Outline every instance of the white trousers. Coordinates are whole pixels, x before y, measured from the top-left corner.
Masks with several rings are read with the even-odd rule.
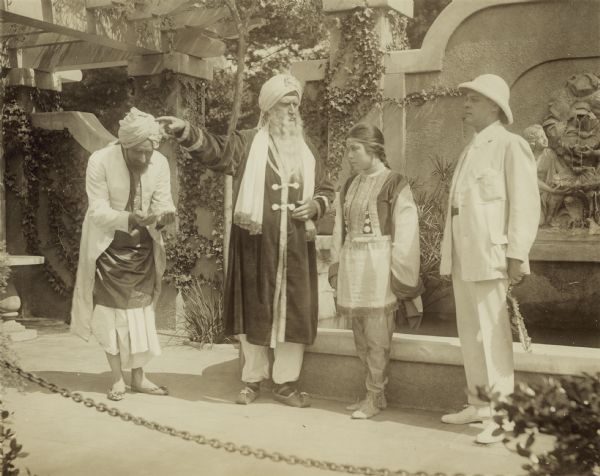
[[[303,361],[304,345],[295,343],[283,342],[278,342],[274,350],[274,359],[272,373],[272,379],[275,384],[282,384],[288,382],[294,382],[299,379]],[[269,378],[269,346],[256,345],[248,342],[245,334],[239,335],[241,347],[245,362],[242,371],[242,381],[248,383],[256,383]]]
[[[461,280],[460,260],[455,247],[453,261],[452,278],[456,308],[457,325],[463,358],[469,394],[468,404],[482,406],[488,405],[477,397],[477,386],[490,386],[502,396],[507,396],[514,391],[514,369],[512,335],[506,302],[508,279],[499,279],[471,282]],[[459,239],[460,234],[456,232],[457,220],[453,220],[454,239]]]

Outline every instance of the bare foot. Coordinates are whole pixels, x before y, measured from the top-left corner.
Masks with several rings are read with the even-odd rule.
[[[155,384],[148,379],[147,378],[142,368],[132,369],[132,377],[131,384],[132,388],[145,389],[155,389],[159,386]]]

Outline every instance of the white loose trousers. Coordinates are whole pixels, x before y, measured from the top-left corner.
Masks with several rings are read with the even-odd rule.
[[[299,378],[303,361],[304,345],[295,343],[285,342],[278,342],[276,346],[273,350],[274,354],[274,359],[272,373],[272,379],[275,384],[281,384],[289,382],[296,382]],[[269,352],[270,348],[267,346],[256,345],[248,342],[245,334],[240,334],[239,337],[242,351],[244,358],[244,365],[242,371],[242,381],[248,383],[256,383],[269,378]]]
[[[453,252],[452,278],[456,308],[457,324],[469,393],[468,404],[480,406],[488,405],[477,397],[477,386],[488,386],[506,396],[514,391],[514,367],[511,330],[506,302],[508,279],[497,279],[469,282],[463,281],[460,266],[461,259],[469,259],[469,257],[462,257],[457,254],[458,247],[455,246]],[[460,239],[459,220],[454,217],[452,221],[453,242],[458,243]]]

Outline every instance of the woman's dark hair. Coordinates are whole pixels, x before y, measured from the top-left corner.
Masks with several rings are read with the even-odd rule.
[[[386,157],[384,143],[384,137],[382,131],[376,126],[366,123],[358,123],[349,130],[348,134],[348,138],[354,139],[362,143],[366,151],[380,159],[384,164],[385,166],[389,168]]]

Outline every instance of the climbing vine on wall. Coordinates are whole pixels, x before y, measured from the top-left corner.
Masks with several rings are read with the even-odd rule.
[[[206,258],[216,260],[217,269],[222,268],[223,256],[223,178],[210,172],[196,160],[193,160],[183,148],[176,146],[178,178],[178,233],[167,236],[166,245],[168,264],[165,278],[176,286],[184,288],[193,283],[197,273],[199,260]],[[174,114],[168,104],[169,95],[176,94],[181,102],[181,108],[184,112],[184,118],[197,126],[203,126],[205,122],[204,98],[206,89],[206,81],[164,71],[162,74],[144,78],[134,78],[133,83],[137,107],[156,116]],[[210,211],[212,232],[209,237],[199,233],[197,225],[198,218],[197,214],[198,208]]]
[[[385,104],[401,108],[413,106],[419,107],[443,97],[461,95],[460,90],[435,86],[429,89],[411,93],[400,99],[385,97],[382,88],[382,81],[385,71],[384,62],[386,51],[408,49],[406,18],[392,11],[385,13],[390,26],[391,40],[385,49],[380,48],[381,41],[376,31],[377,13],[372,9],[365,7],[356,9],[339,19],[340,42],[337,52],[326,75],[323,114],[329,120],[327,167],[333,180],[337,179],[345,152],[345,140],[348,132],[353,125],[374,109],[382,110]],[[413,182],[415,197],[420,214],[422,275],[427,288],[425,299],[426,307],[442,299],[448,289],[448,283],[438,273],[443,222],[446,211],[444,206],[451,169],[442,159],[438,158],[434,175],[436,183],[432,190]],[[314,110],[314,106],[305,108],[309,114]]]
[[[17,196],[20,205],[22,229],[27,253],[44,256],[44,251],[51,247],[56,251],[56,260],[45,259],[44,270],[48,280],[55,291],[62,295],[68,295],[72,290],[73,278],[76,268],[83,213],[82,207],[85,202],[83,186],[78,184],[84,171],[77,160],[68,133],[44,131],[32,128],[29,116],[17,102],[17,98],[28,97],[38,112],[57,110],[60,106],[59,93],[23,87],[11,87],[5,91],[2,121],[6,162],[8,166],[5,177],[5,186]],[[41,193],[47,196],[47,225],[50,233],[46,240],[42,241],[43,234],[38,227],[38,213]]]
[[[345,149],[345,139],[350,128],[374,107],[383,103],[381,81],[384,71],[383,57],[384,53],[379,45],[380,41],[375,29],[376,15],[372,8],[358,8],[340,19],[340,46],[327,73],[324,107],[329,121],[329,152],[326,165],[331,177],[336,178],[339,173]]]
[[[12,87],[7,89],[2,112],[2,124],[5,141],[5,158],[10,165],[5,176],[6,188],[15,193],[20,205],[23,231],[27,253],[46,256],[44,268],[50,284],[59,294],[67,296],[71,294],[76,273],[82,224],[87,206],[85,183],[86,156],[67,131],[47,131],[33,128],[28,115],[16,99],[27,95],[37,111],[51,111],[60,109],[59,94],[30,88]],[[215,258],[218,268],[222,262],[223,206],[222,179],[209,173],[180,147],[175,146],[178,169],[178,183],[171,186],[179,188],[178,214],[179,232],[166,238],[169,261],[166,279],[181,287],[190,284],[199,258]],[[168,94],[175,91],[182,100],[186,118],[200,126],[204,121],[204,81],[165,72],[148,79],[136,78],[135,87],[141,88],[136,97],[144,99],[134,101],[137,106],[156,115],[172,114],[167,105]],[[207,237],[197,232],[197,208],[207,209],[212,217],[213,234]],[[41,204],[40,197],[45,197],[46,207],[38,213]],[[128,102],[133,104],[133,97]]]
[[[384,59],[386,52],[380,46],[380,40],[375,27],[378,18],[375,10],[367,7],[361,7],[354,10],[339,20],[340,40],[339,47],[326,75],[324,99],[322,111],[329,121],[327,169],[334,181],[338,176],[345,151],[345,141],[348,131],[370,111],[377,108],[381,109],[386,104],[393,104],[401,108],[411,105],[419,106],[440,97],[461,95],[457,89],[437,87],[410,94],[401,100],[385,97],[382,88],[382,79],[385,72]],[[407,20],[397,12],[390,10],[385,14],[390,26],[391,41],[385,50],[399,50],[409,48],[406,34]]]

